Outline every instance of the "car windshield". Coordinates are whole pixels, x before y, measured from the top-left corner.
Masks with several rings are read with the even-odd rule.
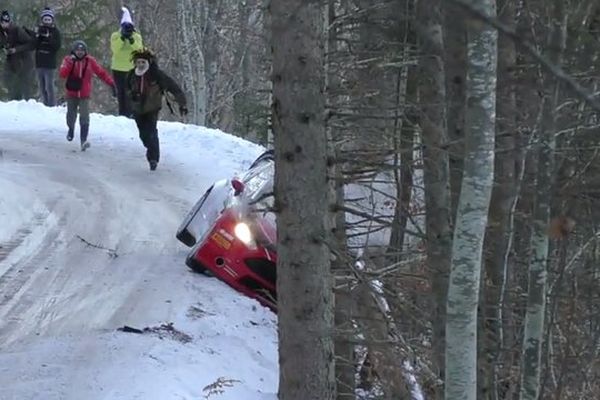
[[[249,203],[257,201],[265,192],[272,191],[274,171],[274,163],[271,161],[266,161],[261,163],[247,172],[243,179],[245,188],[244,193]]]
[[[252,219],[259,220],[267,223],[275,228],[275,213],[273,212],[274,200],[273,191],[274,161],[268,160],[251,169],[244,178],[245,188],[243,201],[246,206],[247,216]]]

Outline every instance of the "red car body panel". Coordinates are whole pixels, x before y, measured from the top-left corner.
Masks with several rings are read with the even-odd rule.
[[[272,210],[273,198],[274,151],[267,151],[256,159],[242,177],[215,182],[197,202],[185,217],[176,234],[177,239],[191,248],[185,262],[192,270],[216,277],[240,292],[258,301],[276,312],[276,269],[277,257],[275,244],[277,239],[275,216]],[[236,234],[237,224],[244,224],[243,229]]]
[[[262,246],[258,243],[253,246],[248,246],[235,236],[234,229],[237,223],[241,222],[234,211],[229,209],[224,211],[212,228],[193,250],[191,256],[196,263],[209,270],[218,278],[240,292],[256,300],[276,312],[276,271],[277,255],[275,251]],[[271,226],[268,222],[259,220],[255,225],[268,234],[271,238],[275,238],[275,227]]]

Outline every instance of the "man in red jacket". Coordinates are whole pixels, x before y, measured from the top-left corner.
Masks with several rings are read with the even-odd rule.
[[[59,76],[67,81],[65,82],[67,106],[67,115],[66,117],[68,129],[67,140],[72,142],[74,135],[74,129],[78,111],[79,109],[80,136],[81,142],[81,150],[85,151],[90,145],[87,139],[89,130],[89,101],[92,91],[92,79],[93,75],[97,76],[112,88],[113,96],[116,96],[116,90],[114,82],[109,73],[103,68],[98,63],[93,57],[88,54],[85,42],[78,40],[73,43],[71,54],[65,57],[59,71]]]

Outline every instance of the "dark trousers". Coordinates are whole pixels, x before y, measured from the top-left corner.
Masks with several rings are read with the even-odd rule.
[[[77,115],[79,112],[80,134],[80,139],[82,143],[86,141],[88,136],[90,120],[89,102],[89,98],[67,98],[67,113],[66,115],[67,125],[71,134],[74,130],[75,124],[77,119]]]
[[[40,96],[44,104],[47,106],[53,107],[55,104],[55,96],[54,81],[55,69],[43,68],[37,68],[38,84],[40,92]]]
[[[113,76],[117,90],[118,111],[118,115],[122,116],[131,117],[132,114],[131,109],[127,95],[126,89],[128,72],[112,70]]]
[[[22,69],[16,72],[11,70],[10,66],[5,65],[4,78],[6,87],[8,91],[9,100],[28,100],[32,98],[32,93],[33,69],[27,66],[23,66]]]
[[[148,161],[159,161],[160,153],[157,125],[158,119],[158,111],[134,116],[139,132],[140,139],[147,150],[146,153],[146,157]]]

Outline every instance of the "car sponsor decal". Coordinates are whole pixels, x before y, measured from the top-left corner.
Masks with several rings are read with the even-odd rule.
[[[227,250],[229,250],[231,246],[231,242],[226,239],[223,235],[218,232],[215,232],[211,237],[211,239],[221,247]]]
[[[236,278],[238,275],[238,273],[230,267],[228,265],[224,265],[224,270],[229,273],[232,277]]]
[[[221,228],[220,230],[219,228],[219,233],[225,237],[228,241],[232,242],[234,240],[234,236],[230,234],[230,233]]]

